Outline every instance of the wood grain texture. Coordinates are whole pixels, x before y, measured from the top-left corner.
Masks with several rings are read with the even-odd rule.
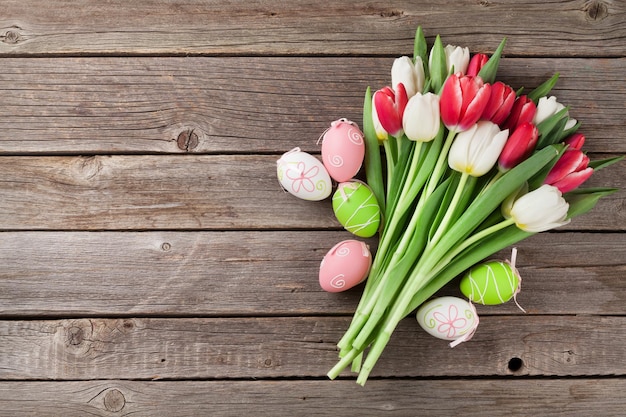
[[[601,411],[603,417],[615,417],[623,415],[623,405],[620,400],[626,384],[623,378],[555,379],[485,379],[370,380],[365,388],[358,387],[351,381],[222,381],[126,381],[0,382],[0,415],[8,417],[55,416],[60,409],[66,417],[91,415],[96,416],[144,416],[165,415],[169,416],[210,415],[225,417],[239,417],[254,409],[257,416],[275,417],[342,416],[361,416],[365,415],[388,416],[427,415],[431,417],[458,415],[469,417],[483,417],[487,415],[513,415],[517,417],[556,416],[587,417]],[[504,393],[503,384],[508,388]]]
[[[392,58],[353,57],[331,58],[274,57],[108,58],[3,59],[0,75],[0,154],[199,153],[281,153],[298,146],[307,151],[319,153],[318,138],[333,120],[345,117],[361,124],[363,95],[367,86],[377,89],[389,83]],[[562,75],[553,92],[561,102],[571,106],[570,114],[582,123],[581,131],[587,135],[585,151],[626,154],[626,142],[622,139],[626,90],[623,80],[626,59],[532,58],[508,58],[502,59],[498,78],[516,88],[524,87],[529,91],[558,72]],[[185,141],[184,135],[195,135],[195,140]]]
[[[626,33],[623,23],[625,12],[623,1],[584,0],[519,2],[515,0],[477,1],[471,0],[438,2],[401,0],[370,2],[354,0],[330,4],[308,0],[300,0],[287,3],[264,0],[251,2],[234,1],[198,0],[172,2],[160,0],[136,3],[119,0],[103,2],[92,0],[84,2],[78,8],[67,2],[41,0],[25,3],[19,0],[3,1],[3,15],[0,21],[0,54],[318,54],[390,54],[409,53],[416,26],[422,25],[431,42],[436,34],[441,34],[445,42],[468,46],[475,50],[493,50],[504,35],[510,38],[509,49],[511,53],[531,55],[623,55],[623,43]]]
[[[113,319],[74,319],[43,321],[0,321],[0,380],[54,379],[66,380],[113,379],[180,379],[280,378],[324,377],[338,359],[335,345],[349,324],[348,317],[248,317],[232,318],[149,319],[145,318]],[[473,376],[507,375],[558,376],[626,375],[626,366],[621,359],[624,355],[624,333],[617,330],[626,327],[625,317],[581,316],[527,316],[521,313],[510,316],[482,316],[478,330],[471,341],[451,349],[446,342],[431,337],[420,329],[414,318],[405,318],[397,328],[371,375],[380,377]],[[515,371],[508,368],[512,358],[522,360],[521,367]],[[347,369],[342,375],[354,377]]]
[[[298,199],[282,190],[276,176],[276,161],[279,156],[247,155],[223,155],[129,156],[125,155],[99,156],[87,157],[1,157],[0,169],[0,229],[18,230],[33,229],[41,230],[164,229],[218,229],[342,229],[333,213],[329,199],[319,202],[312,202]],[[625,192],[621,191],[601,200],[593,211],[576,219],[562,230],[626,230]],[[626,161],[597,172],[584,186],[606,186],[624,189],[626,180]]]
[[[354,312],[363,286],[342,293],[332,294],[322,291],[318,283],[319,263],[326,252],[337,242],[352,237],[346,232],[246,232],[229,232],[111,232],[99,233],[77,232],[5,232],[0,234],[0,315],[16,317],[146,316],[243,316],[340,314],[350,315]],[[518,267],[523,278],[522,291],[517,300],[531,314],[621,314],[626,300],[625,264],[626,241],[621,234],[585,233],[552,233],[537,235],[518,244]],[[501,306],[477,306],[479,314],[517,314],[520,310],[511,302]],[[457,279],[438,294],[459,296]],[[494,255],[494,259],[510,259],[510,250],[504,250]],[[375,250],[375,238],[368,241]]]

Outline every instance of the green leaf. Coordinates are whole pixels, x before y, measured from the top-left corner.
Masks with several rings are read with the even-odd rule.
[[[610,188],[589,188],[585,189],[577,189],[565,194],[564,197],[569,204],[568,218],[572,218],[586,213],[595,207],[600,198],[610,195],[618,191],[618,189]]]
[[[539,132],[539,139],[537,145],[537,149],[541,149],[549,145],[560,142],[560,136],[563,131],[568,119],[568,108],[567,106],[541,122],[536,126]]]
[[[592,168],[596,171],[609,166],[620,161],[624,159],[624,156],[620,156],[618,157],[608,158],[589,162],[588,166]]]
[[[431,59],[429,64],[430,68],[430,75],[432,91],[438,93],[441,89],[448,75],[445,51],[443,44],[439,35],[437,35],[436,39],[431,51]]]
[[[383,214],[385,211],[385,195],[384,184],[380,151],[380,147],[374,126],[372,111],[372,95],[370,87],[368,87],[365,94],[363,112],[363,130],[366,148],[364,164],[365,165],[366,181],[376,198]]]
[[[501,42],[498,47],[494,53],[487,62],[481,69],[478,75],[482,78],[484,82],[489,83],[493,83],[496,79],[496,75],[498,68],[502,52],[506,43],[506,37]]]
[[[454,224],[433,249],[431,253],[437,255],[432,258],[438,260],[460,241],[464,239],[496,209],[506,197],[516,190],[525,182],[553,160],[556,155],[562,150],[563,146],[553,145],[539,151],[507,172],[495,182],[467,208],[463,214]]]
[[[559,77],[559,73],[555,73],[550,79],[543,83],[533,90],[527,95],[529,99],[531,99],[536,105],[540,98],[547,96],[549,92],[553,89],[557,82]]]
[[[416,58],[419,57],[421,58],[426,78],[427,79],[429,78],[428,63],[428,49],[426,40],[421,26],[418,26],[415,36],[414,45],[414,56],[413,61],[416,62]]]

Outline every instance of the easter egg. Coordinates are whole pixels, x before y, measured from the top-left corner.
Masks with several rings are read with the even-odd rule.
[[[478,324],[478,316],[473,306],[467,301],[463,299],[455,297],[446,296],[433,299],[426,302],[418,309],[416,317],[419,324],[425,331],[431,335],[440,339],[452,341],[462,340],[463,341],[470,339]]]
[[[371,189],[366,184],[354,180],[349,182],[340,183],[332,198],[332,204],[335,215],[337,219],[345,229],[359,237],[372,237],[378,230],[381,218],[380,208],[376,199]]]
[[[337,244],[329,250],[322,260],[319,272],[319,281],[320,285],[325,291],[332,292],[338,292],[347,290],[361,283],[368,275],[372,260],[371,254],[368,247],[365,243],[355,240],[345,240]]]
[[[504,303],[510,300],[519,291],[519,287],[521,282],[518,271],[509,262],[495,261],[491,261],[473,267],[461,278],[460,285],[461,292],[473,302],[485,305],[495,305]]]
[[[332,183],[329,175],[322,162],[313,156],[300,150],[300,148],[295,148],[290,151],[283,154],[277,162],[277,172],[278,178],[283,188],[296,197],[306,200],[317,201],[322,200],[328,197],[332,190]]]
[[[340,119],[331,123],[331,127],[325,131],[322,137],[323,140],[321,149],[322,161],[331,177],[338,182],[344,182],[349,180],[355,176],[359,171],[363,162],[365,153],[365,144],[363,134],[355,123],[346,119]]]

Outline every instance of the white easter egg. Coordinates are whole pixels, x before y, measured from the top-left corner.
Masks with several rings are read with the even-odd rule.
[[[277,176],[283,188],[293,195],[304,200],[317,201],[322,200],[328,197],[332,190],[332,184],[331,179],[326,169],[320,160],[309,154],[300,150],[300,148],[295,148],[290,151],[283,154],[277,162]]]
[[[416,317],[419,324],[425,331],[431,335],[440,339],[452,341],[462,341],[469,340],[473,334],[478,324],[479,319],[475,309],[469,302],[463,299],[455,297],[446,296],[433,299],[426,302],[418,309]]]
[[[326,291],[331,292],[337,292],[344,291],[353,287],[364,281],[368,275],[372,260],[371,254],[368,247],[365,243],[355,240],[346,240],[339,243],[329,250],[320,264],[319,277],[320,286]]]

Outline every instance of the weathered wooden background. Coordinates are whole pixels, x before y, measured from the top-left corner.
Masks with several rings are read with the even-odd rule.
[[[329,202],[307,203],[282,192],[275,177],[275,159],[294,146],[318,153],[317,138],[330,122],[343,116],[360,122],[363,91],[387,85],[392,58],[411,53],[414,31],[421,24],[431,45],[437,33],[445,42],[469,47],[472,52],[492,52],[504,36],[508,39],[499,77],[517,87],[534,87],[558,71],[562,76],[554,92],[582,124],[592,159],[626,153],[626,4],[619,0],[308,1],[122,0],[2,0],[0,16],[0,416],[230,415],[412,415],[618,416],[626,405],[626,194],[623,190],[601,201],[595,210],[560,230],[538,235],[518,245],[523,290],[518,299],[529,313],[523,314],[512,304],[478,309],[482,322],[474,339],[453,349],[420,331],[410,317],[403,321],[365,388],[358,387],[348,371],[336,382],[324,377],[336,359],[335,343],[347,326],[360,294],[358,289],[340,294],[325,294],[316,283],[320,259],[332,245],[348,236],[334,219]],[[626,188],[626,162],[594,174],[588,185]],[[441,293],[456,293],[454,284]]]

